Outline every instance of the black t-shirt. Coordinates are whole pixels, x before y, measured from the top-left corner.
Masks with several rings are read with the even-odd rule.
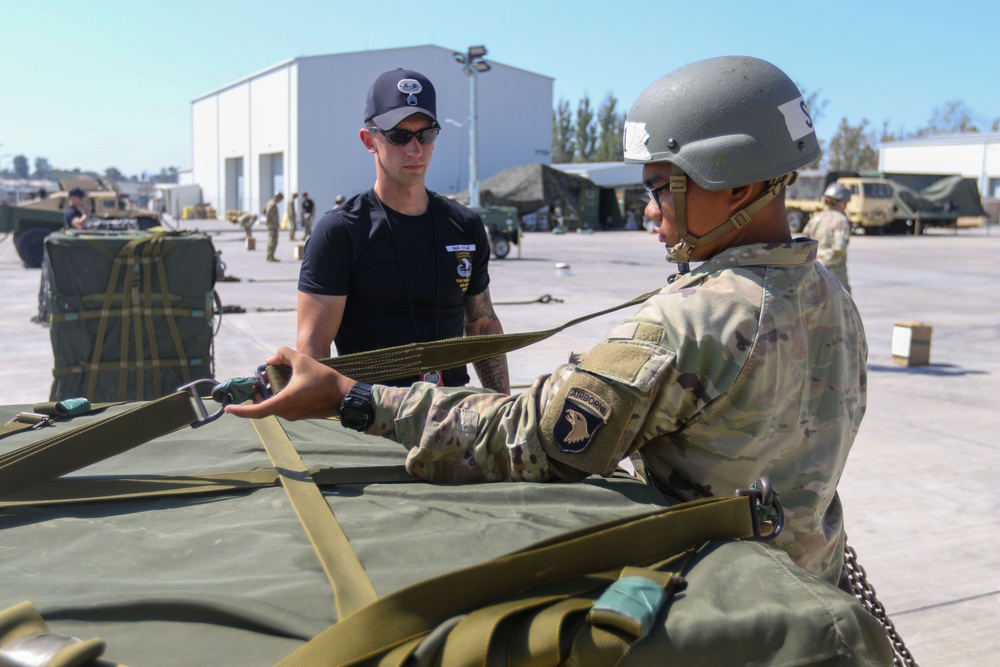
[[[302,207],[303,213],[312,213],[314,209],[314,204],[313,200],[309,198],[305,198],[302,202]]]
[[[83,211],[78,208],[74,206],[68,206],[65,210],[65,226],[72,229],[73,225],[72,224],[73,220],[84,215]]]
[[[481,218],[469,209],[429,191],[430,204],[425,215],[406,216],[382,205],[372,190],[353,197],[321,218],[306,244],[298,285],[299,291],[324,295],[348,295],[344,315],[334,342],[339,355],[464,335],[464,297],[482,293],[489,286],[489,247],[487,234]],[[443,377],[446,386],[462,386],[470,381],[466,367],[445,370]],[[416,378],[406,378],[397,384],[411,384]]]

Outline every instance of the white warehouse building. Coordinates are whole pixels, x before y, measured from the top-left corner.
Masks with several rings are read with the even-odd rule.
[[[437,140],[426,187],[444,195],[467,189],[469,173],[470,80],[450,49],[429,45],[413,47],[293,58],[192,100],[192,179],[201,187],[202,200],[216,206],[222,218],[227,210],[260,212],[267,200],[278,190],[286,194],[307,192],[317,205],[317,220],[340,193],[347,197],[370,188],[376,179],[373,159],[359,140],[368,88],[381,72],[401,67],[421,72],[433,82],[437,95],[437,116],[443,130]],[[501,64],[488,58],[491,70],[477,75],[478,170],[480,181],[510,166],[551,160],[553,78]]]

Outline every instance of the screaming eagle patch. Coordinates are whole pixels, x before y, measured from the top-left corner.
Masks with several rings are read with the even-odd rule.
[[[587,449],[597,432],[607,421],[610,416],[610,409],[607,403],[594,393],[579,387],[572,387],[566,396],[560,416],[556,421],[553,431],[554,440],[561,451],[568,453],[581,453]]]

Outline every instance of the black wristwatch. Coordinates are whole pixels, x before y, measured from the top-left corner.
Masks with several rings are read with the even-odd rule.
[[[344,397],[339,406],[339,416],[342,426],[363,432],[372,422],[374,417],[374,410],[371,399],[372,394],[371,385],[357,382]]]

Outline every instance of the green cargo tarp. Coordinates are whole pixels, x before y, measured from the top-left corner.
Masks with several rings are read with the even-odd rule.
[[[190,665],[273,666],[337,620],[331,587],[282,487],[272,485],[252,491],[56,505],[4,506],[0,496],[0,610],[28,600],[35,604],[54,632],[107,641],[105,658],[135,667]],[[485,561],[583,526],[648,511],[664,504],[659,492],[630,478],[617,477],[572,484],[499,483],[475,485],[438,485],[421,482],[355,483],[324,487],[324,496],[380,597],[422,579]],[[686,577],[688,584],[659,611],[650,634],[635,645],[623,665],[874,665],[892,662],[882,627],[852,597],[795,567],[783,552],[757,542],[725,542],[701,551]],[[199,429],[183,429],[63,478],[76,482],[100,476],[133,478],[272,468],[251,421],[226,416]],[[336,421],[280,422],[307,467],[343,468],[402,464],[405,450],[397,444],[344,430]],[[0,439],[0,455],[54,433],[101,418],[91,415]],[[2,422],[29,407],[0,407]],[[106,414],[118,414],[135,404],[109,408]]]
[[[939,221],[951,225],[957,217],[970,217],[985,216],[978,187],[974,179],[954,175],[948,176],[921,174],[887,173],[883,175],[891,181],[894,193],[895,219],[915,220],[918,213],[929,223]]]
[[[212,319],[214,312],[215,252],[209,236],[196,232],[98,231],[67,230],[47,236],[45,258],[51,338],[54,356],[52,400],[84,396],[94,401],[153,399],[175,391],[178,386],[212,375]]]

